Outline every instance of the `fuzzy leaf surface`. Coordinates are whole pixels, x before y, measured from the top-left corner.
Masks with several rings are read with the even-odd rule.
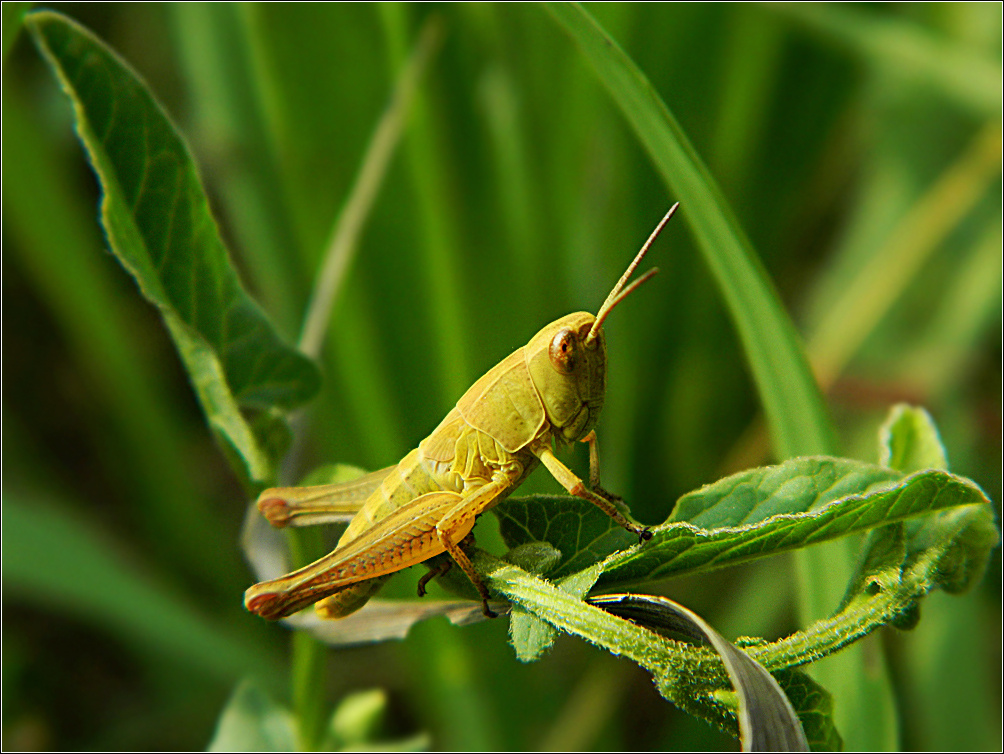
[[[748,470],[715,482],[681,498],[667,523],[653,529],[653,540],[609,556],[598,585],[605,588],[615,583],[647,581],[714,569],[743,562],[936,511],[990,503],[978,486],[965,478],[935,469],[910,474],[849,459],[825,457],[796,458],[779,465]]]

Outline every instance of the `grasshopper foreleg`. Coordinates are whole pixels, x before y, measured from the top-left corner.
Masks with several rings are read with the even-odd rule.
[[[595,430],[592,430],[583,438],[579,441],[588,444],[589,448],[590,476],[590,489],[596,494],[612,503],[617,504],[623,502],[623,498],[607,491],[601,486],[600,476],[598,446],[598,442]]]
[[[646,527],[642,527],[628,520],[617,508],[612,501],[605,498],[586,487],[582,481],[555,456],[549,445],[542,445],[534,451],[551,474],[570,494],[584,499],[593,504],[613,519],[624,528],[639,537],[639,541],[645,541],[652,538],[652,534]]]

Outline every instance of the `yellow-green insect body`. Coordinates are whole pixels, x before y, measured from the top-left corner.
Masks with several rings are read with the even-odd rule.
[[[595,504],[629,530],[646,539],[649,532],[626,519],[598,486],[598,464],[592,432],[605,398],[606,353],[602,322],[614,305],[650,276],[654,270],[625,289],[624,284],[676,206],[665,216],[596,316],[586,311],[567,315],[541,329],[533,338],[486,373],[461,398],[436,429],[396,465],[347,484],[265,490],[259,499],[259,508],[274,525],[308,525],[334,520],[356,511],[333,553],[284,577],[254,585],[245,594],[245,607],[267,619],[279,619],[312,604],[323,618],[340,618],[363,606],[390,574],[447,552],[478,588],[486,615],[494,615],[487,606],[488,593],[460,545],[472,530],[476,517],[508,496],[541,462],[568,491]],[[591,490],[554,456],[552,442],[570,443],[581,440],[591,441]]]

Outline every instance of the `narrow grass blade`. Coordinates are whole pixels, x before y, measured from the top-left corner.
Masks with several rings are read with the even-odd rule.
[[[832,426],[794,327],[768,277],[710,173],[665,104],[635,64],[580,5],[569,3],[548,3],[549,10],[569,32],[634,129],[666,183],[681,204],[681,209],[715,278],[741,338],[767,416],[776,455],[783,457],[834,452],[835,442]]]

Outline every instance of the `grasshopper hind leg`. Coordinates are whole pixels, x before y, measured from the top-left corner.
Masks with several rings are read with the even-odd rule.
[[[314,608],[317,615],[321,618],[327,620],[334,620],[346,617],[363,607],[369,600],[383,585],[390,575],[384,575],[345,586],[327,597],[315,603]]]

